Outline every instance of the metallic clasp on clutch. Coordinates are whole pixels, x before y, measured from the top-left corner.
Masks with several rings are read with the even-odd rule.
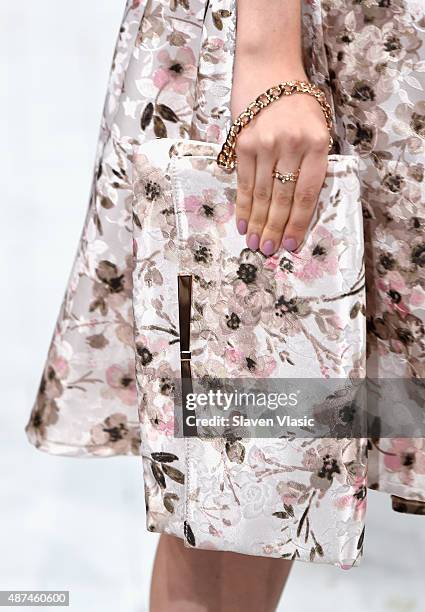
[[[180,348],[180,357],[182,362],[188,362],[191,360],[190,341],[190,327],[191,317],[192,295],[192,275],[188,274],[178,274],[178,296],[179,318]]]
[[[182,428],[184,437],[196,436],[197,432],[197,427],[188,425],[188,419],[189,413],[187,407],[187,398],[189,394],[193,393],[193,387],[191,365],[190,337],[192,296],[192,275],[188,274],[178,274],[178,297],[179,319],[180,351],[181,384],[182,406]]]

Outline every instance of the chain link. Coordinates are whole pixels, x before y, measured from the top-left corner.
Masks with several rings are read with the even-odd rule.
[[[332,125],[332,110],[326,99],[324,92],[317,86],[306,81],[294,80],[289,81],[284,81],[268,89],[263,93],[242,112],[233,123],[230,129],[220,152],[217,158],[217,163],[220,167],[232,170],[235,168],[237,160],[236,155],[236,143],[238,135],[244,127],[250,123],[259,112],[273,102],[279,99],[283,96],[287,96],[296,93],[306,93],[314,97],[319,102],[325,117],[327,126],[329,133],[329,151],[332,147],[333,143],[333,139],[331,135]]]

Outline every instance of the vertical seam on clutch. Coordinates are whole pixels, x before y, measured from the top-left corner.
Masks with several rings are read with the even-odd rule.
[[[185,508],[183,520],[183,538],[185,545],[191,547],[187,536],[188,532],[188,524],[191,530],[189,519],[190,512],[189,503],[191,478],[190,477],[190,463],[189,459],[190,447],[190,436],[185,436],[186,410],[185,411],[187,385],[189,385],[189,393],[192,387],[191,381],[192,377],[190,363],[191,358],[190,345],[190,334],[192,294],[192,275],[188,274],[178,274],[178,295],[179,317],[180,353],[181,386],[182,418],[182,435],[184,436],[185,444],[186,488],[185,486]]]

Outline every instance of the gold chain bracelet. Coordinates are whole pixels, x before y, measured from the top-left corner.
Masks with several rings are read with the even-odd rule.
[[[331,149],[333,144],[333,139],[331,135],[332,125],[332,110],[326,99],[324,92],[317,86],[306,81],[294,80],[289,81],[284,81],[268,89],[263,93],[242,112],[233,123],[229,131],[225,142],[217,158],[217,163],[220,167],[233,170],[236,164],[236,144],[237,136],[245,126],[249,124],[252,120],[261,110],[282,97],[296,93],[306,93],[316,98],[320,105],[324,114],[329,134],[329,149]]]

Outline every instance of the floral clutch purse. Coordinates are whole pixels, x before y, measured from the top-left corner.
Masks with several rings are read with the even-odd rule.
[[[363,236],[357,157],[329,154],[328,170],[313,221],[302,249],[297,254],[281,250],[271,257],[249,250],[237,231],[235,219],[236,173],[230,173],[216,164],[220,145],[191,140],[161,138],[133,147],[133,226],[134,244],[133,303],[137,377],[148,529],[183,537],[187,546],[345,565],[356,565],[362,552],[366,468],[364,438],[297,437],[220,435],[209,438],[184,434],[176,428],[175,396],[176,381],[183,381],[182,395],[191,391],[193,380],[234,379],[242,380],[355,379],[364,376],[365,344]]]

